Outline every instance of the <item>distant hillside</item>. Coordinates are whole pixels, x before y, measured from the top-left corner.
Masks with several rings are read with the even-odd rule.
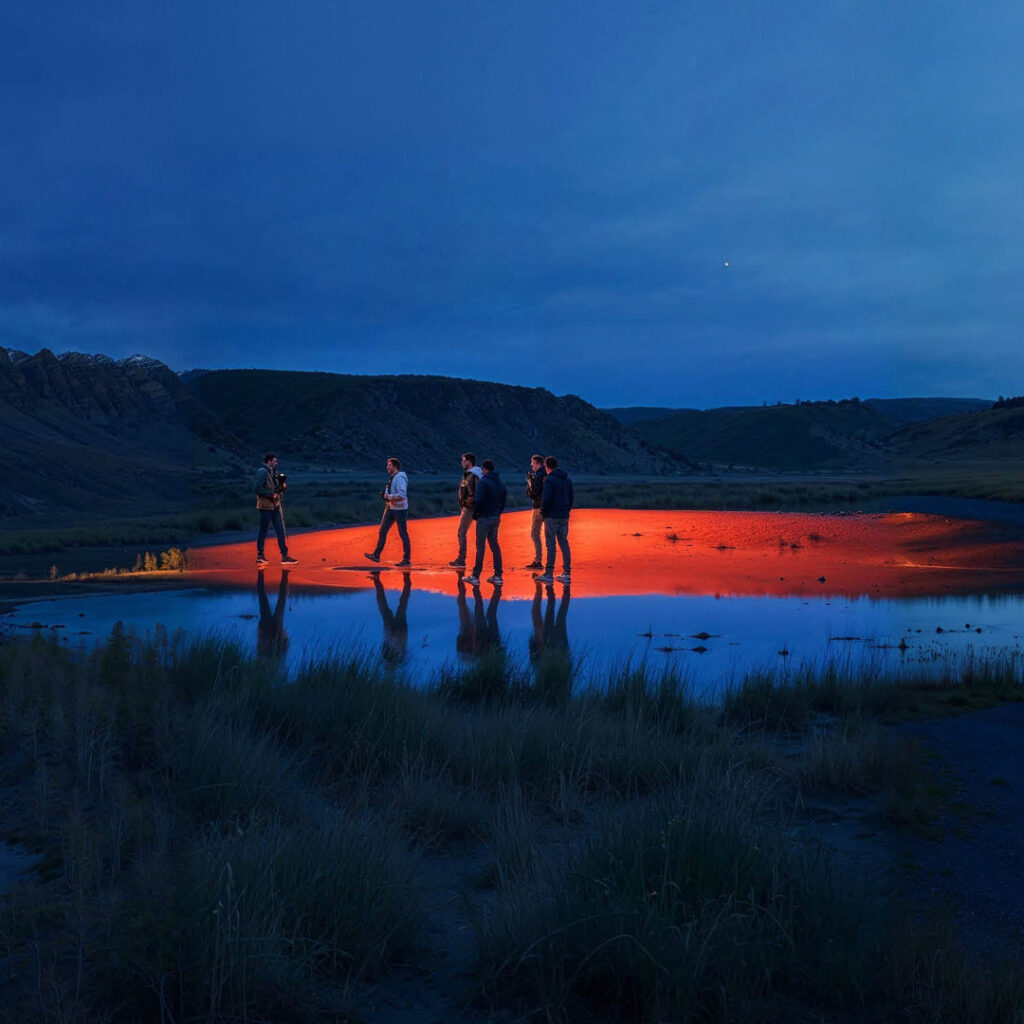
[[[352,376],[324,373],[247,370],[223,370],[186,374],[185,382],[203,406],[214,410],[254,452],[270,448],[285,453],[292,466],[298,460],[319,465],[377,472],[389,455],[397,454],[410,469],[421,472],[453,470],[463,450],[474,450],[480,458],[490,457],[506,472],[523,470],[533,452],[554,453],[572,471],[590,473],[658,473],[682,469],[682,462],[651,447],[619,422],[576,396],[557,397],[545,389],[518,387],[472,380],[427,376]]]
[[[933,461],[969,459],[999,460],[1003,459],[1024,460],[1024,406],[1011,405],[995,408],[988,408],[909,425],[900,430],[892,439],[892,449],[905,457]]]
[[[232,440],[170,369],[158,361],[138,356],[117,362],[106,357],[69,354],[58,357],[45,348],[35,355],[0,348],[0,436],[4,438],[6,485],[0,492],[0,517],[39,516],[60,521],[85,510],[97,517],[155,513],[184,504],[194,467],[223,461],[226,453],[218,447]]]
[[[8,485],[0,491],[0,519],[8,526],[178,512],[194,508],[193,485],[228,476],[237,480],[250,471],[269,447],[282,452],[292,469],[302,466],[379,474],[386,456],[397,453],[413,472],[457,471],[460,452],[472,448],[510,473],[523,470],[532,452],[555,453],[575,472],[652,474],[682,469],[680,461],[654,449],[614,419],[575,396],[557,397],[544,390],[435,377],[357,377],[317,373],[254,371],[197,371],[180,377],[161,362],[140,355],[123,360],[73,353],[57,356],[45,349],[35,354],[0,348],[0,435],[4,442]]]
[[[619,407],[605,408],[601,410],[612,416],[620,422],[627,425],[631,425],[641,422],[658,419],[662,419],[680,412],[698,411],[696,410],[663,407],[633,406],[631,407]]]
[[[935,398],[867,399],[862,403],[868,405],[889,418],[900,423],[914,423],[946,416],[990,408],[994,402],[988,399],[939,397]]]
[[[696,461],[731,466],[795,471],[826,470],[883,470],[891,460],[886,441],[900,425],[865,403],[852,400],[757,407],[729,407],[704,411],[683,410],[661,419],[636,421],[634,429],[648,442]]]

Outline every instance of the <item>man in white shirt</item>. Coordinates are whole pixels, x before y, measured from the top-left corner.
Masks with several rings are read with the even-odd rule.
[[[411,565],[410,544],[407,525],[408,511],[408,499],[407,495],[408,481],[407,474],[402,470],[399,458],[392,457],[387,460],[387,470],[389,478],[386,488],[380,494],[386,505],[380,525],[377,544],[373,552],[365,552],[363,556],[371,561],[379,563],[388,532],[393,524],[397,524],[398,532],[403,545],[403,559],[395,564],[400,567],[407,567]]]

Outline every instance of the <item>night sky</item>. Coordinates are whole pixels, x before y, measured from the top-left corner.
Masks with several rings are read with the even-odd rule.
[[[362,373],[435,373],[546,387],[603,405],[710,406],[852,396],[949,395],[983,397],[1024,392],[1024,69],[1024,8],[1018,1],[804,0],[759,3],[590,0],[340,0],[60,3],[5,3],[0,11],[0,346],[157,356],[174,367],[262,367]]]

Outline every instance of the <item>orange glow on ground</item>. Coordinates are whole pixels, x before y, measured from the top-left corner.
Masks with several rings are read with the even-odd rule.
[[[573,597],[650,594],[719,595],[864,595],[884,597],[958,594],[1019,588],[1024,577],[1024,531],[1009,525],[911,513],[858,515],[695,511],[601,510],[576,510],[571,518],[570,539],[573,555]],[[299,534],[289,539],[290,552],[301,561],[290,573],[291,585],[304,588],[373,586],[368,573],[374,566],[362,556],[376,544],[376,525]],[[414,588],[455,595],[458,576],[446,563],[456,554],[456,517],[410,520]],[[251,587],[255,574],[255,526],[251,542],[193,549],[188,577],[203,585]],[[499,535],[505,562],[505,598],[532,598],[535,588],[531,573],[522,568],[532,560],[529,510],[504,514]],[[392,529],[381,563],[383,585],[391,590],[402,585],[402,571],[392,567],[402,554],[396,529]],[[267,538],[268,579],[280,572],[273,533]],[[482,577],[492,574],[489,552]],[[475,539],[470,535],[470,561]]]

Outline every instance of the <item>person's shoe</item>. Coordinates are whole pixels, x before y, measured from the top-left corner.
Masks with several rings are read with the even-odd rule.
[[[559,582],[565,584],[569,584],[571,581],[571,572],[564,572],[555,578]]]
[[[364,557],[373,562],[378,563],[380,562],[380,556],[376,554],[368,552],[364,552]]]
[[[545,572],[534,577],[538,582],[543,583],[554,583],[554,578],[551,572]]]
[[[474,586],[479,586],[480,580],[478,576],[472,574],[464,576],[462,582],[469,585]]]
[[[298,563],[298,559],[291,556],[284,556],[281,560],[281,565],[292,565]]]
[[[256,566],[258,569],[262,569],[266,567],[269,563],[267,559],[262,556],[258,556],[256,560]]]
[[[499,575],[493,575],[487,579],[487,582],[499,586],[503,585],[503,578]]]
[[[452,560],[448,564],[449,566],[457,568],[465,568],[466,563],[464,559],[457,558]]]
[[[527,570],[542,570],[544,567],[542,562],[538,561],[534,561],[524,567]]]
[[[412,562],[408,559],[403,559],[393,564],[397,567],[406,568],[411,566]]]

